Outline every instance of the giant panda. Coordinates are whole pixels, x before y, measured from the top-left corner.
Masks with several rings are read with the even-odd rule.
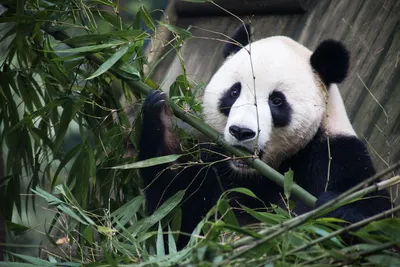
[[[349,53],[341,42],[330,40],[323,41],[313,52],[288,37],[278,36],[265,38],[249,44],[250,26],[242,25],[231,38],[239,42],[241,46],[228,42],[223,51],[226,60],[213,76],[204,91],[203,108],[205,122],[221,133],[226,142],[251,152],[281,173],[292,169],[296,183],[318,198],[317,207],[374,174],[375,170],[365,145],[357,136],[348,118],[337,84],[345,79],[349,66]],[[171,168],[172,163],[140,169],[144,182],[148,209],[150,214],[165,201],[179,190],[186,190],[182,206],[182,218],[181,231],[191,233],[201,219],[216,202],[223,192],[231,188],[246,187],[256,194],[257,199],[241,195],[234,195],[231,200],[233,206],[243,205],[252,208],[265,208],[272,204],[282,205],[282,188],[259,174],[240,159],[230,158],[218,155],[230,155],[212,144],[203,150],[212,152],[203,153],[199,164],[183,164],[193,159],[180,158],[181,168]],[[182,153],[179,141],[172,129],[172,114],[168,106],[166,95],[160,91],[152,91],[143,103],[143,116],[139,160],[144,160],[165,155]],[[352,222],[356,222],[389,208],[391,204],[387,193],[380,193],[369,199],[351,203],[332,212],[330,216]],[[252,221],[243,213],[237,212],[238,220],[244,224]],[[300,213],[306,212],[307,208],[298,201],[295,212]]]

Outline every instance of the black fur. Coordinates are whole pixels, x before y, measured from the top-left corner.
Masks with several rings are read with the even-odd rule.
[[[319,74],[323,82],[328,86],[332,83],[341,83],[346,77],[348,72],[349,66],[349,53],[348,51],[341,42],[333,40],[326,40],[321,42],[311,57],[310,60],[311,65],[315,71]]]
[[[241,89],[242,87],[240,82],[236,82],[238,83],[233,84],[229,90],[225,91],[225,92],[222,96],[219,101],[219,110],[223,115],[228,116],[230,112],[230,110],[232,106],[240,95]],[[237,93],[238,91],[238,95],[236,96],[231,93],[235,90]]]
[[[283,93],[282,93],[278,91],[274,91],[269,97],[268,103],[269,103],[270,108],[274,126],[277,127],[283,127],[289,125],[291,121],[292,111],[292,110]],[[280,104],[278,105],[275,104],[276,99],[280,99]]]
[[[325,188],[327,181],[328,168],[329,160],[327,139],[323,130],[319,130],[311,142],[294,156],[283,163],[281,167],[281,172],[290,167],[294,172],[294,178],[297,183],[312,194],[318,197],[317,207],[330,200],[376,173],[365,145],[356,136],[331,136],[329,140],[329,145],[331,156],[330,176],[326,193]],[[387,192],[377,194],[373,194],[378,197],[370,198],[352,203],[342,207],[332,212],[329,216],[339,218],[351,222],[355,222],[390,208],[390,199]],[[308,210],[299,202],[298,212],[301,213]]]
[[[244,24],[239,27],[236,31],[232,37],[233,40],[237,41],[240,45],[233,43],[235,41],[229,40],[230,43],[226,43],[226,44],[223,51],[224,58],[226,58],[231,55],[237,53],[240,49],[248,44],[251,36],[251,29],[250,25],[246,24]]]

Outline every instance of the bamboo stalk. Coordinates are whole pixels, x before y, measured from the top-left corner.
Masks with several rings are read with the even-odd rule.
[[[225,141],[221,134],[202,121],[182,109],[172,101],[169,101],[170,106],[175,116],[187,123],[221,146],[228,151],[235,155],[235,156],[243,158],[249,165],[255,169],[262,175],[274,182],[283,187],[284,181],[284,176],[259,159],[253,157],[253,155],[246,151],[241,150],[231,146]],[[116,68],[111,68],[109,71],[117,77],[136,90],[144,94],[148,94],[152,89],[141,81],[125,79],[127,77],[120,75],[123,71]],[[312,195],[298,185],[294,183],[291,190],[291,194],[308,206],[313,208],[316,201],[316,197]],[[52,31],[51,28],[42,26],[42,30],[54,37],[56,40],[63,41],[70,37],[63,32],[59,31]],[[97,54],[90,54],[85,57],[91,61],[99,65],[100,65],[105,61]]]

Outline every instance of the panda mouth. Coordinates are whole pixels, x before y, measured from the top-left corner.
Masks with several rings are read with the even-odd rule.
[[[233,165],[237,167],[238,168],[250,168],[250,167],[244,160],[240,159],[233,159],[232,161]]]
[[[233,166],[240,170],[246,170],[251,169],[250,165],[247,163],[246,159],[239,158],[235,158],[235,155],[233,155],[231,161]],[[254,151],[249,150],[248,148],[241,146],[233,146],[239,149],[244,150],[252,154],[254,154]],[[259,151],[255,158],[260,158],[262,155],[263,151]]]

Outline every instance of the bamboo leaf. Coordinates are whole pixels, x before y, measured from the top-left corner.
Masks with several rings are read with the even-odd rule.
[[[45,130],[41,130],[37,128],[33,127],[30,130],[30,131],[38,136],[42,141],[42,143],[48,147],[54,152],[54,146],[53,142],[49,139]]]
[[[141,6],[140,9],[141,13],[141,17],[145,24],[153,31],[155,31],[156,30],[155,25],[153,20],[147,11],[144,6]]]
[[[284,193],[287,199],[289,199],[291,194],[291,191],[293,187],[293,172],[290,168],[289,171],[285,172],[284,175]]]
[[[26,85],[26,80],[20,72],[19,75],[17,77],[18,88],[21,96],[27,108],[30,113],[34,112],[34,110],[32,100],[29,94],[30,89],[28,85],[27,83]]]
[[[176,253],[177,251],[176,243],[172,232],[170,227],[168,224],[168,244],[169,250],[168,248],[169,254],[171,254]]]
[[[121,46],[119,50],[116,52],[101,65],[92,75],[85,79],[88,80],[92,79],[102,74],[112,67],[127,51],[129,46],[127,45],[123,45],[125,46]]]
[[[117,62],[115,65],[118,69],[119,74],[125,78],[131,80],[140,80],[141,75],[137,68],[131,64],[129,64],[125,62]]]
[[[134,237],[138,235],[139,233],[143,233],[147,231],[147,230],[158,222],[168,214],[176,207],[177,207],[183,198],[185,192],[186,191],[183,190],[179,191],[162,204],[150,217],[147,217],[134,224],[133,226],[129,227],[128,231],[130,231],[132,236]]]
[[[69,162],[81,151],[82,145],[83,144],[78,144],[75,146],[66,153],[61,160],[61,161],[53,177],[51,188],[54,188],[54,186],[57,180],[57,178],[60,172],[66,165]]]
[[[93,229],[91,225],[90,225],[86,227],[83,232],[83,235],[88,242],[91,243],[93,242]]]
[[[189,31],[185,29],[181,28],[159,21],[159,24],[165,27],[170,31],[174,33],[180,37],[180,39],[184,40],[190,37],[192,37],[192,33]]]
[[[391,255],[379,254],[381,255],[374,255],[366,257],[366,259],[370,262],[374,264],[376,264],[376,266],[385,267],[396,267],[400,266],[400,260],[399,256]]]
[[[239,223],[227,200],[222,200],[218,202],[218,208],[221,215],[226,223],[236,227],[240,226],[239,225]]]
[[[72,209],[66,206],[62,205],[61,205],[57,207],[59,208],[58,209],[68,215],[72,218],[81,223],[85,225],[89,225],[90,224],[80,218]]]
[[[54,263],[49,262],[42,259],[36,257],[32,257],[27,255],[17,254],[9,252],[12,255],[21,259],[22,259],[27,262],[35,265],[36,266],[41,266],[45,267],[52,266],[56,266],[56,264]]]
[[[115,16],[110,13],[111,12],[100,10],[97,14],[100,18],[100,19],[105,21],[107,22],[116,29],[117,29],[121,28],[119,26],[120,21],[118,16]]]
[[[148,34],[143,32],[139,30],[133,29],[135,30],[124,30],[118,31],[102,34],[95,34],[81,35],[64,40],[63,43],[70,45],[78,45],[82,46],[84,44],[89,44],[93,45],[99,43],[103,43],[114,42],[124,40],[134,41],[139,38],[148,38],[149,36]]]
[[[35,193],[37,195],[45,199],[48,204],[51,205],[58,205],[63,203],[63,201],[62,201],[56,197],[49,193],[38,187],[35,188],[37,189],[31,189],[31,191]]]
[[[161,223],[160,221],[159,223],[157,236],[156,245],[156,252],[158,256],[163,256],[165,255],[165,251],[164,242],[163,233]]]
[[[73,118],[74,115],[73,110],[73,101],[69,98],[64,105],[64,109],[61,116],[58,128],[56,132],[56,138],[54,143],[54,147],[55,151],[59,151],[60,147],[64,140],[65,135],[68,129],[69,124]]]
[[[329,229],[321,226],[315,227],[317,226],[311,225],[305,225],[307,226],[303,226],[300,228],[307,230],[307,231],[315,233],[323,237],[331,233],[333,231],[329,231]],[[333,242],[339,247],[343,247],[343,246],[340,242],[337,237],[333,237],[329,239],[329,240]]]
[[[62,50],[50,50],[46,52],[66,53],[76,53],[93,52],[97,52],[104,49],[109,48],[117,47],[118,46],[123,45],[126,43],[124,42],[118,41],[120,42],[104,44],[87,46],[75,48],[66,49]]]
[[[112,221],[115,222],[117,219],[121,225],[125,225],[132,217],[136,216],[136,214],[144,203],[144,197],[141,195],[139,195],[116,210],[112,213],[111,214]]]
[[[129,164],[122,165],[113,167],[110,168],[112,169],[136,169],[154,166],[168,163],[176,161],[176,160],[182,156],[183,155],[179,155],[174,154],[170,155],[152,158],[145,160]]]
[[[13,35],[17,32],[17,26],[13,26],[15,27],[11,27],[8,32],[4,34],[0,40],[0,42],[2,42],[7,38]]]
[[[37,267],[41,265],[39,265],[26,263],[16,262],[0,262],[0,267]],[[57,265],[53,265],[51,266],[55,266]]]
[[[81,206],[81,207],[86,208],[88,201],[88,195],[90,183],[90,179],[89,175],[90,171],[88,165],[90,166],[92,163],[89,162],[88,149],[87,145],[83,145],[83,149],[74,162],[69,175],[67,184],[71,186],[72,195],[76,197],[76,204]],[[85,216],[81,208],[79,207],[78,210],[84,218]],[[68,187],[65,187],[65,190],[68,190]]]
[[[257,198],[257,196],[250,190],[246,188],[242,188],[244,187],[240,188],[236,188],[230,189],[224,192],[227,192],[225,193],[235,192],[239,193],[244,194],[253,198]]]
[[[274,225],[282,223],[285,219],[286,218],[279,215],[267,212],[258,212],[243,205],[240,205],[241,207],[242,208],[249,214],[260,221],[268,225]]]
[[[382,220],[373,222],[358,231],[358,234],[361,234],[369,232],[373,233],[374,232],[378,232],[385,235],[391,239],[392,240],[398,242],[400,241],[400,218],[389,218]]]
[[[31,230],[31,228],[24,225],[15,223],[10,221],[7,221],[7,228],[8,230],[13,232],[16,235],[21,235]]]

